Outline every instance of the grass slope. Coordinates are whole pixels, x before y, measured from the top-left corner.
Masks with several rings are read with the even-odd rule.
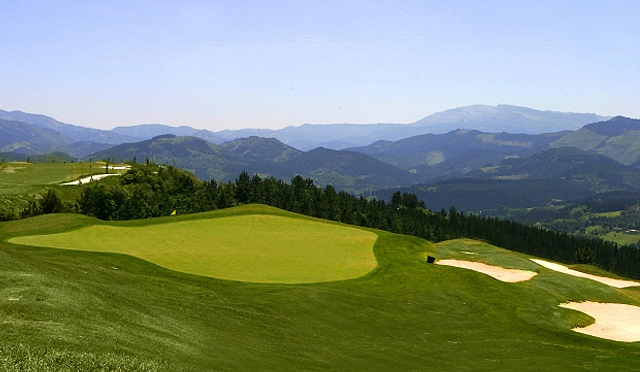
[[[137,227],[115,226],[101,223],[65,233],[19,237],[10,240],[11,243],[68,249],[128,254],[176,271],[225,279],[255,282],[296,283],[305,283],[349,279],[365,275],[377,266],[373,250],[377,234],[368,231],[332,224],[287,217],[258,214],[215,218],[216,213],[208,213],[212,218],[192,221],[163,223]]]
[[[105,162],[79,163],[40,163],[11,162],[0,164],[0,209],[5,208],[19,210],[23,209],[32,195],[43,193],[47,189],[53,189],[63,201],[74,201],[80,193],[81,187],[77,186],[61,186],[60,184],[91,175],[101,174],[105,173]],[[114,170],[110,169],[108,173],[123,173],[127,171],[119,169]]]
[[[373,250],[379,265],[370,274],[351,280],[298,285],[228,281],[172,271],[127,255],[19,246],[6,242],[13,237],[68,232],[97,224],[93,219],[75,215],[52,215],[0,223],[0,370],[15,370],[16,360],[27,364],[31,359],[62,368],[65,355],[88,366],[102,356],[109,365],[102,370],[166,371],[228,371],[249,370],[272,371],[406,371],[410,370],[471,371],[636,371],[640,345],[604,340],[572,332],[570,328],[589,324],[593,320],[582,313],[558,307],[561,302],[584,300],[640,304],[640,289],[616,289],[585,279],[570,277],[535,265],[528,257],[475,241],[457,240],[435,244],[413,237],[401,236],[379,231]],[[533,280],[512,285],[469,270],[426,264],[425,255],[478,261],[539,272]],[[265,214],[310,222],[317,220],[265,207],[252,205],[215,212],[219,218]],[[211,215],[181,216],[183,222],[196,222]],[[151,226],[149,221],[130,221],[122,227]],[[151,222],[163,223],[171,220],[167,218]]]

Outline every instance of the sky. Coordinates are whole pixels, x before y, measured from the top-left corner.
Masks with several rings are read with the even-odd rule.
[[[346,0],[334,1],[158,1],[112,0],[108,1],[0,0],[0,109],[43,114],[67,123],[103,129],[147,123],[188,126],[212,130],[251,128],[275,129],[307,123],[410,123],[442,110],[476,104],[509,104],[546,110],[640,117],[640,1],[625,0],[405,1]]]

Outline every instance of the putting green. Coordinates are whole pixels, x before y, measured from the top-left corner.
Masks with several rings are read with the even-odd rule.
[[[143,259],[163,267],[182,272],[218,278],[250,282],[291,283],[308,283],[349,279],[363,276],[375,268],[377,264],[372,248],[378,236],[374,233],[344,226],[301,219],[269,215],[255,214],[134,227],[119,227],[107,225],[95,225],[60,234],[17,237],[10,240],[11,243],[36,246],[88,251],[122,253]]]

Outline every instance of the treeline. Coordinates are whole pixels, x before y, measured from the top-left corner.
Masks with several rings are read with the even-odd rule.
[[[395,192],[389,202],[372,198],[357,197],[345,192],[338,192],[330,185],[318,188],[311,179],[295,176],[290,183],[272,178],[264,179],[257,175],[251,176],[243,171],[234,182],[219,184],[214,180],[201,181],[181,170],[168,166],[156,168],[139,166],[122,176],[118,186],[87,186],[78,199],[78,208],[81,213],[107,220],[122,220],[170,215],[175,210],[179,215],[224,208],[242,204],[259,203],[306,215],[350,224],[420,237],[436,242],[456,238],[467,238],[478,239],[508,249],[566,263],[588,263],[627,277],[640,279],[640,250],[633,246],[619,246],[615,243],[596,239],[589,239],[491,217],[463,214],[452,208],[435,212],[429,211],[415,194]]]

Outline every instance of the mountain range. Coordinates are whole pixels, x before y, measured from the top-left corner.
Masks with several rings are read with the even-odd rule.
[[[219,144],[239,138],[254,136],[276,138],[284,143],[303,151],[323,147],[337,150],[351,147],[364,146],[380,140],[395,141],[400,139],[423,134],[440,134],[459,129],[479,130],[486,132],[504,132],[535,134],[577,129],[587,124],[609,119],[610,118],[593,114],[544,111],[509,105],[488,106],[483,105],[475,105],[448,110],[430,115],[411,124],[306,124],[296,127],[292,126],[277,130],[258,129],[225,130],[216,132],[184,126],[174,127],[161,124],[146,124],[115,128],[109,131],[63,123],[45,115],[0,110],[0,119],[17,121],[58,132],[63,141],[62,145],[58,144],[56,151],[63,151],[77,157],[83,157],[91,153],[87,148],[79,145],[69,146],[71,143],[78,142],[113,145],[122,143],[141,141],[165,134],[172,134],[178,136],[192,136],[204,139],[215,144]],[[21,141],[15,141],[13,145],[0,151],[13,151],[23,153],[30,153],[36,150],[41,153],[50,152],[53,148],[36,147],[32,148],[20,145]]]
[[[543,205],[559,200],[586,198],[601,192],[638,190],[640,183],[640,120],[620,117],[605,120],[594,114],[567,114],[503,105],[499,106],[470,106],[432,115],[415,124],[339,125],[307,125],[285,128],[279,131],[257,130],[262,135],[224,140],[240,133],[251,134],[253,130],[210,132],[187,127],[171,127],[159,124],[116,128],[109,132],[65,124],[42,115],[0,111],[0,151],[8,152],[6,159],[15,159],[15,153],[40,154],[61,151],[84,158],[143,162],[148,159],[156,163],[175,165],[190,171],[202,179],[215,179],[219,182],[233,181],[242,171],[287,180],[298,174],[312,179],[320,186],[331,184],[339,190],[388,198],[393,191],[400,189],[417,194],[432,208],[457,206],[462,210]],[[410,135],[416,128],[436,130],[462,125],[493,127],[498,128],[511,122],[515,126],[528,120],[532,128],[555,128],[551,133],[494,133],[471,129],[455,129],[447,132]],[[339,150],[323,147],[299,149],[276,137],[263,137],[275,133],[291,142],[338,141],[336,147],[385,135],[385,139]],[[117,145],[100,142],[106,137]],[[597,120],[574,128],[590,118]],[[145,138],[161,132],[172,132]]]
[[[233,181],[241,172],[288,180],[299,174],[306,178],[311,178],[320,186],[331,184],[337,189],[357,193],[384,188],[392,188],[415,183],[419,180],[411,173],[360,153],[320,148],[306,152],[300,151],[273,138],[249,137],[217,145],[196,137],[177,137],[173,135],[162,135],[146,141],[121,144],[90,155],[92,159],[111,159],[115,161],[131,161],[142,162],[148,159],[156,163],[173,165],[188,170],[200,178],[208,180],[212,178],[219,182]]]
[[[605,156],[573,147],[562,147],[547,149],[525,157],[505,159],[492,166],[482,167],[467,173],[464,178],[450,178],[428,183],[420,183],[407,187],[394,190],[380,190],[374,194],[383,199],[389,199],[394,191],[398,191],[416,194],[431,210],[447,209],[454,205],[458,210],[476,212],[486,209],[517,208],[526,208],[550,205],[588,199],[599,194],[617,191],[628,192],[640,191],[640,168],[622,164]]]

